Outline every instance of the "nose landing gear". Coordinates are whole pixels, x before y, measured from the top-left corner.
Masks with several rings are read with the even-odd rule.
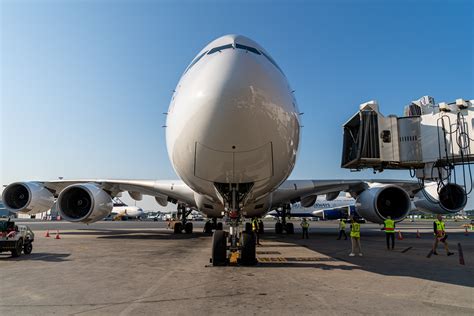
[[[256,254],[255,237],[251,230],[242,231],[241,227],[242,219],[242,215],[241,207],[245,197],[250,190],[253,184],[217,184],[216,182],[215,186],[225,201],[226,209],[225,213],[226,223],[229,227],[229,233],[219,230],[214,231],[212,246],[212,257],[211,259],[213,266],[220,266],[226,264],[238,264],[248,266],[257,264]]]

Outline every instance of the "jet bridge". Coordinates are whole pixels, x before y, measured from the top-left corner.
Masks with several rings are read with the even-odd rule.
[[[343,146],[341,166],[356,171],[368,168],[373,168],[375,172],[387,169],[410,170],[413,176],[423,181],[428,180],[443,181],[455,173],[456,167],[460,166],[464,175],[468,174],[472,186],[472,174],[469,166],[474,162],[474,100],[468,100],[458,99],[454,102],[448,103],[443,102],[436,104],[432,97],[426,96],[407,105],[404,110],[404,116],[400,117],[393,115],[385,116],[380,113],[377,101],[370,101],[360,105],[360,110],[343,125]]]

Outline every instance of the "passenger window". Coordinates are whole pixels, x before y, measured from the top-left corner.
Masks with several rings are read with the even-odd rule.
[[[224,45],[222,46],[216,47],[210,50],[207,54],[209,55],[220,51],[226,49],[233,48],[232,44],[226,44],[228,45]]]
[[[261,55],[261,53],[256,49],[252,47],[246,46],[247,45],[236,44],[236,48],[245,50],[249,51],[258,55]]]

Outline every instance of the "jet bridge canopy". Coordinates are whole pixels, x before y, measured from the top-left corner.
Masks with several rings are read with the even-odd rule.
[[[441,171],[433,169],[444,168],[448,169],[458,165],[471,165],[474,161],[474,100],[467,101],[459,98],[455,102],[435,104],[433,97],[424,97],[407,105],[404,112],[405,116],[399,117],[392,115],[385,117],[380,113],[377,102],[373,101],[361,104],[359,111],[343,125],[343,145],[341,167],[350,169],[357,170],[369,168],[379,171],[386,169],[397,169],[416,170],[417,177],[426,179],[442,177]]]

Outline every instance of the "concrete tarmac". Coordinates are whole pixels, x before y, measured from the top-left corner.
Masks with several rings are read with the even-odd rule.
[[[37,235],[32,254],[12,259],[9,253],[0,254],[0,315],[191,315],[253,314],[276,315],[300,314],[329,315],[351,314],[410,315],[474,315],[474,231],[465,236],[460,222],[447,223],[450,248],[456,255],[447,257],[441,244],[438,250],[439,255],[427,258],[432,242],[431,221],[410,223],[406,221],[398,225],[405,239],[396,241],[395,251],[386,251],[384,234],[376,224],[362,224],[362,243],[363,257],[349,257],[350,241],[337,240],[337,222],[310,222],[310,239],[302,241],[299,228],[294,235],[276,235],[273,231],[274,221],[265,221],[266,231],[261,238],[262,246],[257,248],[259,263],[256,267],[213,267],[209,265],[211,237],[202,233],[203,222],[195,222],[195,232],[191,235],[174,235],[163,222],[99,222],[88,226],[63,222],[27,222]],[[465,265],[459,263],[457,243],[462,245]],[[52,235],[48,238],[44,237],[47,228]],[[58,229],[61,239],[53,239]],[[423,238],[416,238],[417,229]]]

